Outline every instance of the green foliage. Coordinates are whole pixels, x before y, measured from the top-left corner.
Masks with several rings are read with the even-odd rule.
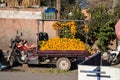
[[[79,8],[77,2],[76,4],[75,0],[61,0],[61,19],[72,19],[73,20],[84,19],[84,17],[82,13],[81,14],[81,9]],[[72,13],[72,14],[70,17],[69,14],[71,11]]]
[[[90,1],[90,4],[88,5],[90,9],[88,11],[91,15],[91,20],[88,21],[89,30],[88,37],[89,44],[92,45],[96,40],[97,42],[98,47],[102,50],[106,50],[108,45],[110,41],[116,38],[115,35],[114,27],[116,23],[117,19],[119,19],[120,17],[120,0],[118,0],[116,6],[114,7],[114,11],[110,8],[113,6],[109,3],[114,3],[110,0],[102,0],[104,1],[98,0],[93,0],[95,1]],[[81,10],[78,6],[78,4],[74,1],[76,0],[61,0],[61,19],[69,19],[74,20],[83,19],[85,18],[83,14],[82,15]],[[82,22],[76,22],[77,25],[76,30],[77,28],[76,38],[80,38],[83,42],[85,39],[85,32],[83,30],[84,27],[84,23]],[[65,37],[71,36],[71,34],[66,34],[67,31],[67,33],[71,32],[67,29],[64,30],[66,31],[61,32],[61,35],[65,34]],[[69,14],[71,11],[72,15],[70,17]],[[54,0],[53,1],[54,3]]]
[[[86,17],[81,13],[81,9],[78,7],[78,3],[75,2],[75,0],[61,0],[61,19],[65,19],[76,20],[84,19]],[[85,34],[83,30],[84,22],[76,22],[76,30],[77,28],[76,38],[80,38],[81,39],[82,37],[82,41],[85,41],[85,35],[84,37]],[[69,14],[71,11],[72,15],[70,17]],[[70,35],[72,34],[67,34]]]
[[[74,36],[71,32],[69,25],[68,27],[64,27],[60,29],[60,37],[65,38],[73,38]]]
[[[114,13],[118,20],[120,17],[120,0],[116,0],[116,4],[114,8]]]
[[[83,42],[84,40],[84,43],[86,38],[85,33],[83,29],[84,27],[84,23],[77,22],[76,24],[77,24],[76,30],[77,30],[75,37],[78,38],[80,38]]]
[[[61,19],[67,19],[71,17],[68,15],[70,11],[71,12],[74,8],[75,4],[74,0],[72,4],[70,1],[71,0],[61,0]]]
[[[114,25],[111,24],[115,24],[115,20],[116,20],[114,15],[113,13],[109,13],[109,9],[107,9],[105,5],[100,5],[95,8],[93,8],[89,9],[89,13],[90,12],[92,17],[91,18],[91,19],[88,24],[89,24],[90,31],[89,33],[89,37],[90,41],[94,43],[97,39],[97,42],[98,40],[97,45],[100,49],[104,51],[105,50],[106,50],[109,43],[113,38],[114,40],[115,33],[114,29]]]
[[[56,5],[56,0],[40,0],[40,5],[42,6],[55,7]]]

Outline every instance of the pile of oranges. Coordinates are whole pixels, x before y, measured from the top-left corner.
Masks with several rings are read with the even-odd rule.
[[[64,38],[57,37],[55,38],[50,39],[47,41],[40,41],[39,46],[40,46],[39,50],[85,50],[86,48],[86,44],[83,42],[79,40],[81,39],[75,39],[74,37],[70,38],[62,37]],[[66,23],[56,22],[52,25],[54,30],[58,30],[56,29],[67,31],[63,29],[69,29],[73,36],[75,36],[76,32],[76,26],[75,22],[68,22]]]
[[[85,50],[86,48],[86,47],[85,43],[81,41],[78,39],[62,38],[56,37],[57,38],[53,38],[47,41],[42,41],[39,43],[40,47],[39,51],[40,50]]]

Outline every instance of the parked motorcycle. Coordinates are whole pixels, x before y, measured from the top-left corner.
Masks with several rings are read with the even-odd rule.
[[[10,45],[10,49],[8,53],[9,53],[8,59],[9,63],[10,68],[11,67],[17,64],[22,64],[27,63],[27,62],[31,57],[32,56],[36,54],[35,49],[37,47],[33,46],[29,47],[24,44],[28,44],[26,40],[25,40],[20,37],[24,35],[21,33],[20,32],[20,36],[18,30],[16,36],[13,40],[12,38],[10,42],[11,44]]]
[[[120,63],[120,44],[117,49],[118,50],[114,50],[109,53],[108,61],[111,65],[115,65]]]

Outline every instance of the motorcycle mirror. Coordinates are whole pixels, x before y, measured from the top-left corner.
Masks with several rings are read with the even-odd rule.
[[[18,32],[19,34],[18,29],[16,33],[18,34]]]
[[[23,36],[23,33],[21,31],[21,36]]]

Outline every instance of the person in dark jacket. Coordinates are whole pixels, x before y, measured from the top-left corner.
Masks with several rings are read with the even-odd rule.
[[[2,50],[0,48],[0,70],[2,70],[6,68],[8,66],[3,65],[4,59],[4,55]]]

